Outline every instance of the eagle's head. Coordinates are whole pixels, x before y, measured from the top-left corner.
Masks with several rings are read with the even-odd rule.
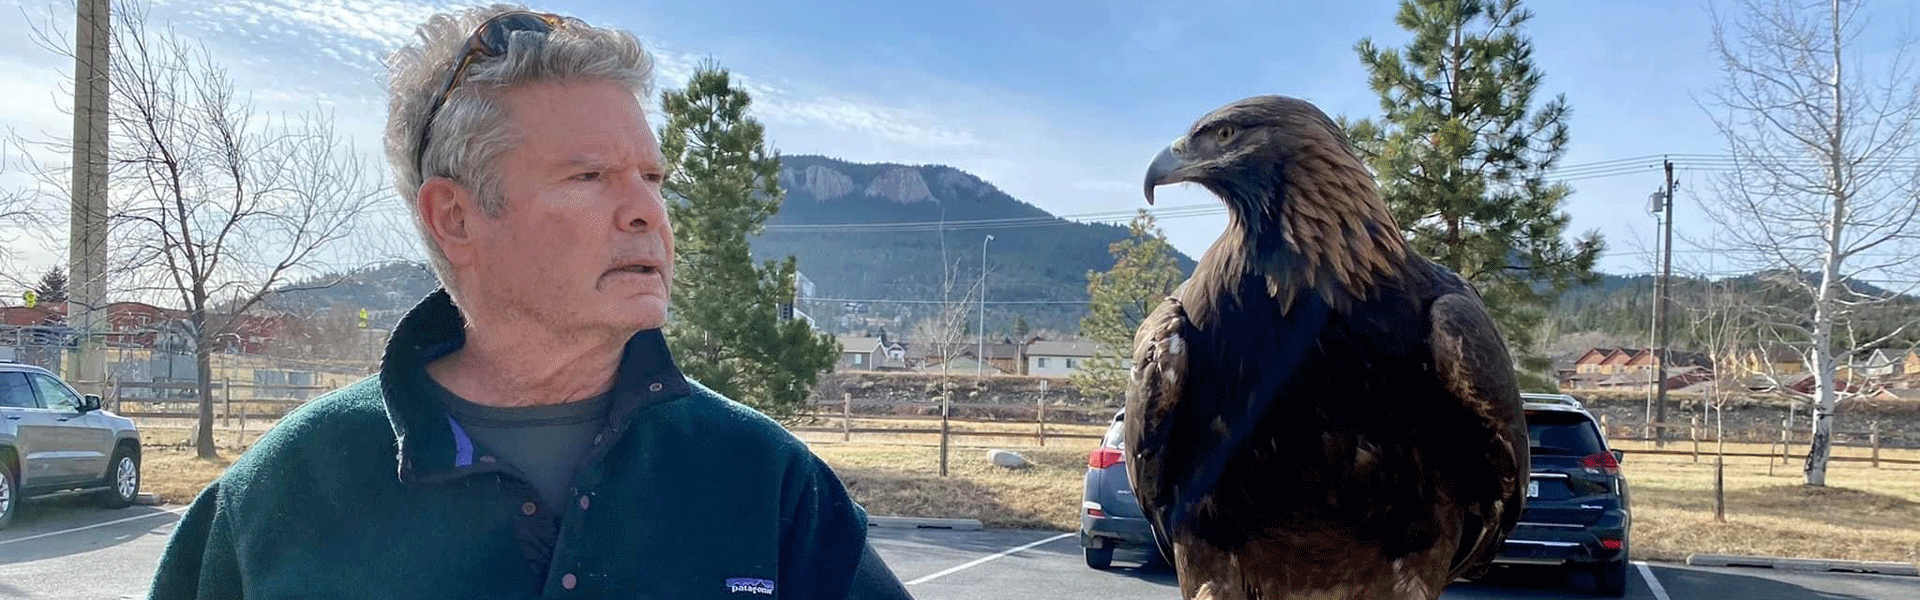
[[[1221,198],[1237,216],[1279,218],[1282,204],[1303,192],[1325,191],[1343,197],[1374,194],[1373,181],[1338,125],[1313,104],[1296,98],[1274,95],[1246,98],[1216,109],[1197,120],[1188,132],[1159,153],[1148,168],[1143,192],[1151,205],[1157,186],[1185,182],[1199,183]],[[1297,189],[1303,187],[1334,187],[1326,190]]]
[[[1378,192],[1373,178],[1338,125],[1312,103],[1291,97],[1268,95],[1242,99],[1207,113],[1153,160],[1144,179],[1144,193],[1151,204],[1157,186],[1186,182],[1199,183],[1221,199],[1230,213],[1230,230],[1240,234],[1223,237],[1228,254],[1252,256],[1269,275],[1277,296],[1284,287],[1313,287],[1337,300],[1339,296],[1369,297],[1379,278],[1395,276],[1410,250]]]

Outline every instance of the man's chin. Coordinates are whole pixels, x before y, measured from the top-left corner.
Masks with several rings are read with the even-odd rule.
[[[665,298],[655,295],[647,294],[625,300],[615,309],[616,319],[639,330],[657,329],[665,324],[670,302]]]

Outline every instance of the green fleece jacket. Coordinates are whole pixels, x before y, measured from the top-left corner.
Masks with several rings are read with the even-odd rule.
[[[425,364],[462,343],[463,318],[441,290],[410,311],[393,333],[379,374],[313,401],[290,414],[198,496],[178,524],[160,562],[150,597],[156,600],[234,598],[416,599],[421,598],[780,598],[785,599],[908,598],[904,588],[866,544],[867,519],[832,471],[793,436],[764,415],[687,380],[674,366],[659,330],[643,331],[628,342],[616,380],[608,424],[577,470],[571,502],[543,507],[534,488],[473,443],[426,390]]]

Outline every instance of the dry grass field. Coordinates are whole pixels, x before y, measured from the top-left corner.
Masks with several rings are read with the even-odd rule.
[[[1679,560],[1692,553],[1729,553],[1816,558],[1920,562],[1920,464],[1891,464],[1872,469],[1866,462],[1835,461],[1825,488],[1803,487],[1799,458],[1783,464],[1776,458],[1728,457],[1725,478],[1727,506],[1725,522],[1713,519],[1713,444],[1701,444],[1702,456],[1644,454],[1647,444],[1628,441],[1614,444],[1628,453],[1623,469],[1629,479],[1635,515],[1633,554],[1642,559]],[[1001,433],[1005,435],[954,437],[947,477],[938,476],[937,436],[903,430],[937,428],[937,422],[856,418],[854,428],[901,429],[901,433],[855,433],[851,443],[842,442],[837,421],[828,432],[815,423],[797,434],[833,466],[869,514],[979,519],[989,527],[1075,530],[1087,455],[1098,442],[1089,438],[1050,438],[1044,448],[1036,446],[1035,424],[952,423],[953,430]],[[260,433],[252,429],[243,440],[235,431],[220,431],[223,460],[203,462],[178,443],[192,436],[185,427],[149,427],[146,434],[145,488],[171,503],[187,503]],[[989,447],[1020,451],[1033,465],[1013,470],[992,466],[985,455]],[[1105,429],[1097,426],[1049,425],[1049,432],[1097,435]],[[1727,452],[1763,454],[1779,451],[1764,444],[1727,444]],[[1920,460],[1920,450],[1882,450],[1882,459]],[[1865,448],[1839,448],[1837,455],[1867,457]],[[1691,451],[1690,441],[1666,444],[1669,451]]]

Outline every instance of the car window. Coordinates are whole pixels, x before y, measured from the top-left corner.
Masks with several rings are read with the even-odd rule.
[[[1122,448],[1124,445],[1124,436],[1123,421],[1114,421],[1102,439],[1102,446],[1107,447]]]
[[[78,412],[82,400],[64,385],[54,378],[43,374],[33,373],[28,375],[33,384],[33,388],[38,392],[42,405],[51,409]]]
[[[40,404],[31,388],[25,373],[15,372],[0,372],[0,407],[17,408],[39,408]]]
[[[1587,418],[1577,413],[1542,411],[1526,413],[1533,454],[1583,456],[1604,453],[1605,449],[1596,429]]]

